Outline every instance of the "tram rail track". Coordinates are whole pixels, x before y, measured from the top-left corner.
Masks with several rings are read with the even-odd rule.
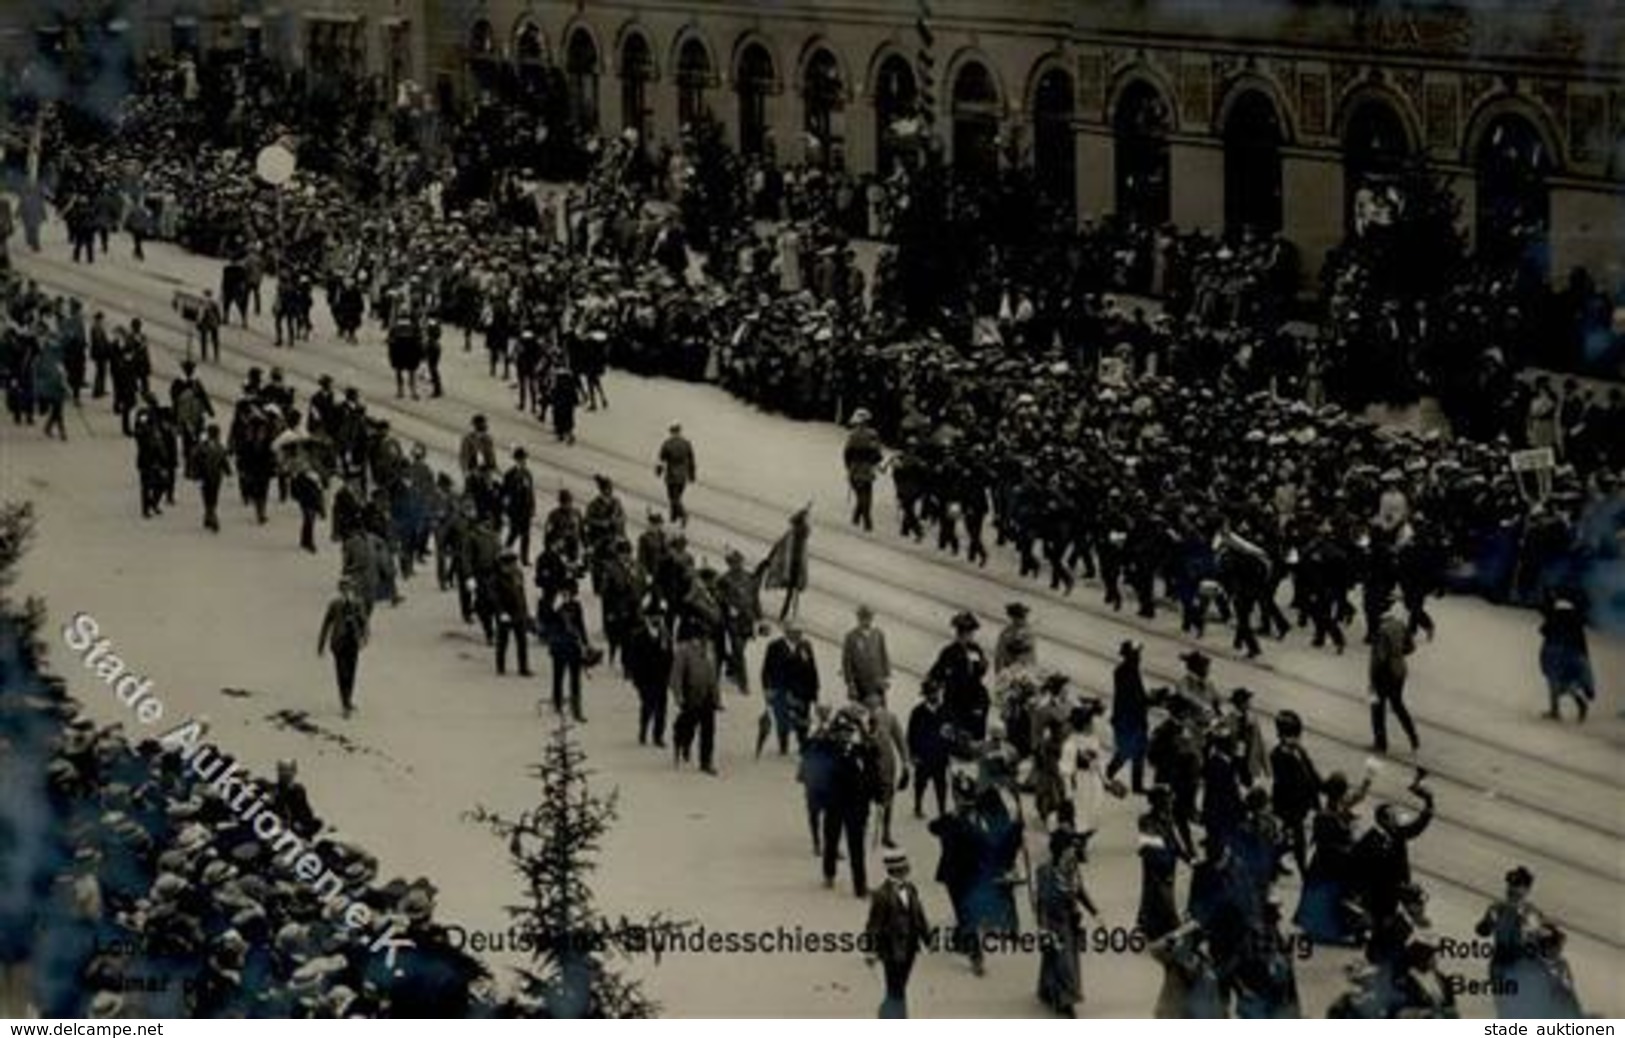
[[[1617,888],[1622,883],[1616,852],[1613,870],[1567,858],[1535,842],[1510,836],[1489,826],[1452,817],[1447,811],[1458,795],[1481,797],[1494,792],[1502,804],[1618,842],[1619,829],[1530,801],[1515,793],[1500,793],[1470,777],[1463,777],[1429,763],[1446,809],[1434,824],[1459,833],[1472,843],[1512,849],[1531,862]],[[633,515],[632,503],[664,507],[663,498],[643,491],[622,470],[646,474],[647,464],[606,447],[580,443],[573,447],[532,453],[541,463],[585,482],[601,470],[614,477]],[[823,579],[809,586],[808,594],[851,607],[862,601],[844,583],[884,587],[890,596],[917,599],[952,612],[964,608],[963,602],[912,584],[860,571],[827,550],[813,550],[817,536],[809,544],[809,558],[819,564],[812,572],[844,574],[846,581],[836,589]],[[307,365],[346,368],[369,380],[388,379],[388,371],[368,367],[341,353],[316,356],[296,348],[260,355],[233,341],[255,333],[232,328],[223,337],[222,357],[242,360],[238,367],[221,362],[218,369],[244,376],[247,367],[277,363],[291,377],[313,386],[317,373]],[[730,488],[706,485],[701,496],[714,496],[770,511],[781,525],[767,529],[701,512],[697,528],[722,531],[724,538],[689,536],[692,544],[719,557],[725,547],[766,548],[781,534],[785,505]],[[815,520],[815,528],[829,538],[846,538],[878,550],[1022,594],[1026,598],[1045,597],[1087,619],[1122,622],[1060,596],[1035,596],[1034,589],[983,573],[963,571],[938,556],[856,538],[834,524]],[[1419,714],[1417,719],[1434,734],[1443,733],[1506,756],[1563,773],[1587,783],[1610,784],[1608,779],[1587,768],[1577,767],[1475,735]],[[407,401],[376,397],[368,407],[429,429],[434,439],[446,438],[450,446],[432,448],[454,459],[463,428]],[[35,257],[30,261],[51,268],[57,276],[38,279],[66,291],[116,299],[125,292],[64,263]],[[1111,666],[1116,654],[1082,640],[1046,629],[1041,638],[1073,655]],[[160,305],[143,303],[140,307],[118,305],[151,326],[183,337],[189,331],[183,322]],[[523,428],[522,440],[536,436],[536,425],[448,391],[445,399],[453,405],[483,411],[505,430]],[[1500,890],[1420,862],[1417,869],[1431,878],[1485,898],[1499,897]],[[1362,699],[1329,685],[1254,663],[1249,664],[1309,690],[1347,701]],[[1625,948],[1618,934],[1602,933],[1574,913],[1565,913],[1565,926],[1613,949]],[[928,645],[942,637],[938,629],[902,613],[887,611],[888,623],[911,631]],[[1314,738],[1348,750],[1364,751],[1356,741],[1315,724],[1309,727]],[[843,632],[836,625],[819,620],[805,622],[810,634],[838,648]],[[1147,677],[1170,683],[1178,676],[1161,666],[1147,666]],[[1146,626],[1141,636],[1178,645],[1182,640]],[[154,341],[155,350],[175,359],[180,345]],[[582,456],[604,459],[616,471],[572,461]],[[904,677],[919,678],[919,669],[899,667]],[[72,280],[96,286],[89,290],[63,283]],[[991,614],[972,608],[984,620]]]

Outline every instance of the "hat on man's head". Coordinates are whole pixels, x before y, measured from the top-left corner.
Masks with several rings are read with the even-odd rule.
[[[960,612],[952,618],[951,625],[956,632],[968,632],[978,630],[980,626],[979,622],[975,616],[968,612]]]
[[[1505,880],[1508,886],[1526,888],[1532,887],[1534,880],[1533,873],[1524,866],[1520,865],[1508,871],[1505,875]]]
[[[906,853],[899,848],[893,848],[886,851],[883,856],[883,864],[888,874],[895,874],[907,871],[910,867],[909,859]]]
[[[1006,605],[1005,610],[1007,616],[1014,620],[1021,620],[1027,618],[1030,614],[1030,608],[1023,603],[1015,602]]]

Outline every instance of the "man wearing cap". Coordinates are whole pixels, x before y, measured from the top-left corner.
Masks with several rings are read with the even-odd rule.
[[[687,486],[697,480],[697,467],[695,455],[692,445],[682,434],[681,424],[673,423],[669,426],[669,435],[660,448],[655,474],[663,478],[666,486],[670,514],[674,522],[686,527],[688,517],[682,499]]]
[[[889,687],[891,668],[885,635],[874,623],[874,610],[866,604],[860,604],[856,611],[857,625],[844,636],[842,651],[842,675],[845,682],[849,699],[861,702],[873,695],[879,695],[883,701]]]
[[[503,546],[511,548],[518,544],[518,562],[521,567],[529,567],[531,529],[536,509],[534,479],[526,464],[528,455],[524,447],[515,447],[512,453],[513,464],[504,475],[501,487],[504,512],[509,529]]]
[[[987,656],[974,637],[980,624],[972,614],[962,611],[952,619],[956,639],[941,650],[926,679],[942,688],[950,722],[970,739],[978,741],[985,737],[990,697],[984,682],[988,669]]]
[[[749,684],[746,657],[748,646],[762,620],[763,614],[760,602],[759,584],[754,574],[746,567],[743,554],[736,549],[729,549],[725,555],[726,569],[717,579],[717,596],[722,615],[722,633],[724,637],[724,670],[742,694],[749,694]]]
[[[932,932],[924,913],[919,892],[911,881],[909,860],[903,850],[893,848],[882,857],[887,877],[872,894],[869,913],[865,928],[866,961],[872,963],[879,960],[884,973],[886,994],[879,1011],[879,1018],[908,1018],[907,987],[918,953],[928,946]]]
[[[870,426],[871,416],[868,410],[859,407],[851,417],[852,430],[844,448],[843,457],[855,503],[851,522],[868,532],[873,530],[872,510],[873,488],[883,457],[883,448],[878,433]]]
[[[359,595],[355,583],[342,579],[338,586],[338,595],[329,603],[319,634],[317,653],[321,657],[330,645],[334,656],[336,678],[343,716],[349,718],[353,711],[353,695],[360,652],[368,642],[368,606]]]
[[[612,553],[616,542],[625,538],[625,510],[614,491],[613,483],[607,476],[598,475],[594,477],[598,492],[585,508],[582,521],[582,535],[595,589],[599,583],[599,565]]]

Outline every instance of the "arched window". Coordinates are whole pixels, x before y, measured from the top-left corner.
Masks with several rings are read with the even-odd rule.
[[[634,131],[639,147],[648,146],[649,112],[647,102],[647,82],[653,78],[653,59],[647,40],[641,33],[633,32],[627,36],[622,45],[619,66],[619,75],[621,82],[622,124],[624,130]]]
[[[684,42],[679,51],[676,74],[678,93],[678,117],[680,126],[691,126],[710,113],[704,94],[714,78],[709,52],[699,39],[690,38]]]
[[[954,168],[974,176],[993,176],[998,171],[999,98],[996,86],[987,67],[978,61],[969,61],[962,66],[954,79],[952,98],[953,132],[952,143]]]
[[[521,27],[515,38],[514,52],[521,95],[527,104],[535,107],[541,104],[546,88],[545,48],[540,28],[528,20]]]
[[[1074,212],[1076,185],[1076,154],[1072,121],[1074,113],[1074,92],[1072,76],[1060,68],[1050,68],[1041,75],[1034,89],[1033,102],[1033,157],[1038,186],[1050,204],[1067,213]]]
[[[775,76],[773,60],[767,49],[758,43],[751,43],[741,50],[736,78],[736,87],[739,99],[739,138],[741,153],[756,157],[767,151],[767,130],[766,99],[773,87]]]
[[[897,125],[918,116],[918,85],[913,67],[907,59],[897,54],[891,54],[883,60],[878,70],[874,91],[874,100],[876,112],[876,168],[881,176],[889,175],[897,165],[900,149]]]
[[[566,51],[566,65],[572,109],[572,121],[577,128],[586,133],[596,133],[599,127],[599,115],[598,88],[600,72],[598,51],[590,34],[585,29],[577,28],[569,39]]]
[[[1237,98],[1223,127],[1225,170],[1225,222],[1227,231],[1234,233],[1248,227],[1265,234],[1274,234],[1282,226],[1282,170],[1280,149],[1284,136],[1279,116],[1272,100],[1260,90],[1248,90]]]
[[[1400,117],[1388,102],[1374,97],[1363,101],[1350,115],[1344,135],[1345,197],[1345,223],[1359,234],[1372,222],[1382,223],[1391,218],[1394,201],[1391,197],[1411,152],[1410,138]]]
[[[1544,276],[1547,269],[1547,241],[1550,217],[1550,202],[1547,180],[1553,162],[1538,131],[1525,117],[1510,112],[1496,116],[1481,135],[1475,160],[1477,179],[1477,249],[1480,255],[1533,265],[1533,270]]]
[[[808,155],[810,163],[828,168],[835,164],[842,147],[843,126],[841,116],[844,103],[844,88],[838,63],[830,50],[820,48],[806,63],[802,88],[804,111],[804,130],[808,137]]]
[[[477,89],[481,92],[495,91],[498,87],[500,76],[494,30],[492,24],[487,19],[478,19],[471,28],[468,43],[468,57],[470,73]]]
[[[1170,211],[1170,185],[1167,134],[1171,126],[1171,113],[1167,102],[1158,90],[1148,82],[1136,81],[1123,91],[1114,117],[1116,208],[1119,215],[1137,224],[1154,227],[1166,222]]]

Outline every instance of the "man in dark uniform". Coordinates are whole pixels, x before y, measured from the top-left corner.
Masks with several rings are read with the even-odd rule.
[[[509,640],[514,642],[519,676],[532,677],[528,656],[528,635],[531,623],[524,578],[517,555],[509,549],[500,555],[493,579],[492,594],[497,627],[496,632],[496,670],[499,675],[505,674]]]
[[[744,564],[744,557],[737,549],[730,549],[726,554],[726,571],[718,578],[719,603],[722,609],[726,651],[723,657],[725,671],[743,695],[749,693],[749,684],[746,657],[747,648],[762,620],[758,580]]]
[[[544,522],[543,547],[565,561],[568,566],[577,567],[582,563],[584,518],[573,502],[573,494],[567,488],[558,490],[557,506],[550,511]]]
[[[353,697],[359,656],[368,639],[368,606],[360,597],[354,584],[347,580],[340,580],[339,593],[329,604],[320,630],[317,651],[318,656],[323,655],[328,646],[332,647],[339,694],[343,716],[347,718],[353,713]]]
[[[949,720],[967,738],[978,742],[985,737],[990,697],[984,682],[988,669],[988,661],[984,651],[974,638],[980,624],[974,615],[962,611],[952,619],[956,639],[942,649],[927,676],[927,680],[943,688]]]
[[[224,478],[231,473],[230,457],[221,441],[220,428],[216,423],[210,423],[206,428],[204,440],[195,448],[192,460],[192,469],[199,484],[204,508],[204,527],[212,532],[218,533],[220,528],[217,513],[220,492]]]
[[[886,851],[883,859],[887,874],[885,881],[873,893],[865,931],[869,951],[866,957],[868,962],[880,961],[884,972],[886,994],[879,1011],[879,1018],[908,1018],[907,987],[918,953],[929,945],[931,930],[924,913],[918,890],[909,879],[910,870],[907,855],[897,848]]]
[[[599,584],[598,571],[600,562],[610,556],[617,541],[625,537],[625,514],[623,506],[615,494],[612,481],[606,476],[598,475],[594,478],[599,492],[588,504],[583,514],[582,534],[596,592]]]
[[[502,488],[505,515],[508,526],[505,547],[511,548],[518,542],[518,561],[521,568],[530,566],[530,545],[531,529],[536,509],[536,501],[533,477],[526,464],[527,453],[523,447],[516,447],[512,453],[513,464],[503,477]]]
[[[849,482],[855,500],[852,523],[868,531],[873,531],[872,509],[874,484],[883,456],[882,444],[878,434],[870,425],[871,415],[866,409],[861,408],[853,413],[851,420],[853,428],[847,440],[843,454]]]
[[[656,474],[665,480],[670,513],[674,522],[686,527],[687,515],[682,499],[687,486],[697,480],[697,467],[695,455],[692,445],[682,434],[681,424],[673,423],[669,426],[669,435],[660,448],[656,470]]]
[[[482,518],[475,517],[462,544],[462,556],[459,567],[463,581],[461,587],[462,595],[460,603],[465,622],[477,617],[488,645],[495,641],[495,613],[494,582],[498,562],[501,552],[500,542],[495,526]]]

